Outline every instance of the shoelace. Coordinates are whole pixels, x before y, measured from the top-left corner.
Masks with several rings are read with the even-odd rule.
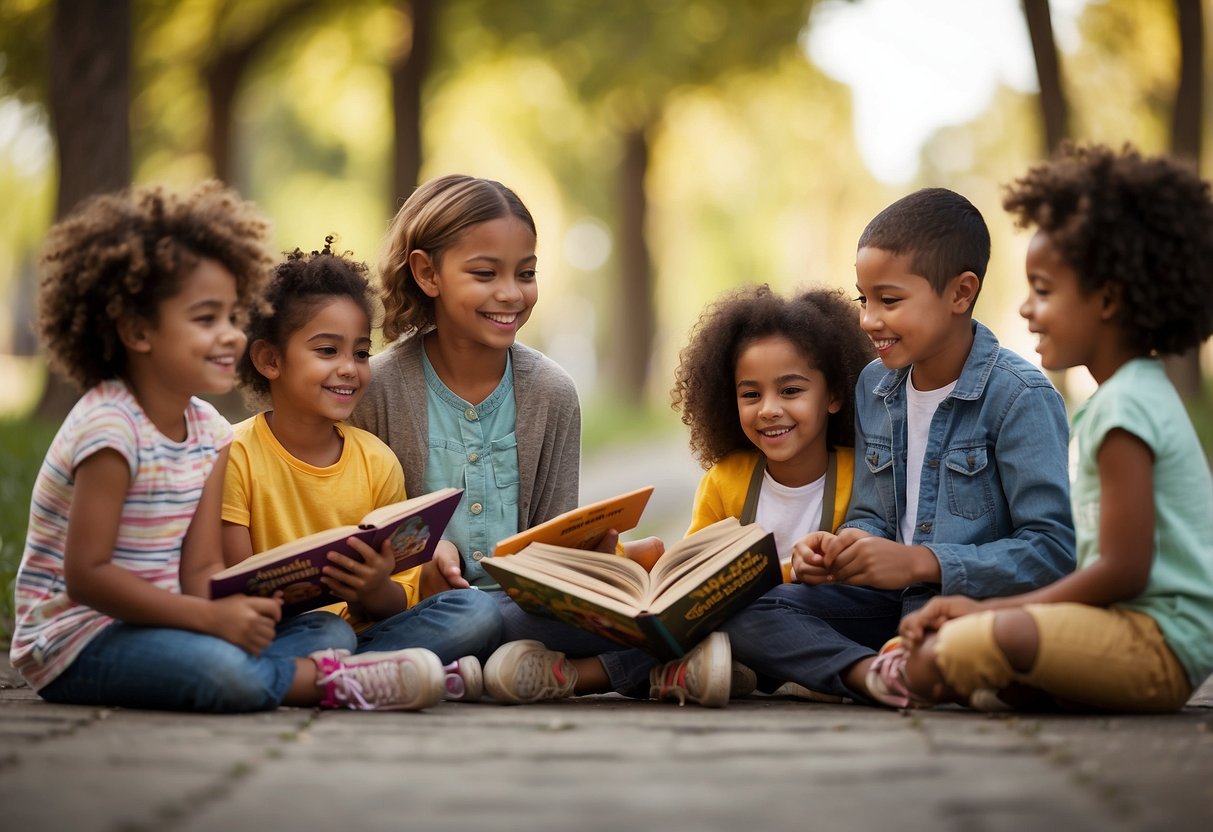
[[[899,708],[908,708],[913,698],[905,681],[905,665],[908,654],[905,648],[899,646],[881,653],[874,659],[870,668],[877,676],[885,689],[884,693],[888,698],[888,703]]]
[[[650,697],[656,699],[662,699],[669,695],[674,696],[678,701],[680,706],[684,706],[687,698],[686,684],[687,668],[688,663],[684,661],[670,662],[659,670],[661,681],[651,687]]]
[[[553,698],[563,693],[568,679],[563,670],[563,656],[549,664],[543,654],[533,654],[526,657],[522,663],[516,678],[517,689],[520,696],[528,699],[537,695],[540,699]],[[554,677],[556,684],[550,682]]]
[[[404,692],[400,689],[400,678],[399,671],[394,662],[378,662],[351,666],[338,661],[333,668],[324,667],[324,675],[317,681],[326,686],[327,695],[326,700],[344,704],[353,709],[372,710],[377,708],[379,703],[401,701]]]

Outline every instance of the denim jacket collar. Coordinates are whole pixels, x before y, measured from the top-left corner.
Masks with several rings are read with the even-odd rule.
[[[978,400],[983,394],[998,357],[1000,346],[992,331],[974,319],[971,323],[974,334],[973,343],[955,387],[949,397],[965,400]],[[883,376],[873,390],[873,394],[884,398],[898,388],[909,375],[911,368],[907,367],[890,371]]]

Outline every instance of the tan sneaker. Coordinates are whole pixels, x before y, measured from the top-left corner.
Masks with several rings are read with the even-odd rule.
[[[484,688],[482,669],[479,660],[474,656],[465,656],[449,664],[444,667],[445,679],[445,699],[449,701],[461,701],[470,702],[477,701],[483,696]]]
[[[317,683],[325,692],[320,707],[366,710],[419,710],[436,704],[443,697],[445,672],[437,655],[425,648],[410,648],[391,652],[370,652],[354,655],[345,650],[322,650],[310,655],[318,670]]]
[[[688,699],[706,707],[723,707],[727,705],[730,693],[732,671],[731,650],[727,634],[718,631],[713,633],[682,658],[654,667],[650,674],[651,699],[675,699],[683,706]]]
[[[757,686],[757,678],[755,672],[747,666],[733,659],[731,666],[730,698],[742,698],[755,693]]]
[[[498,648],[490,657],[484,668],[484,683],[489,695],[498,702],[508,704],[527,704],[539,701],[565,698],[572,695],[577,679],[577,671],[562,653],[546,649],[543,644],[534,640],[520,640],[506,643]]]

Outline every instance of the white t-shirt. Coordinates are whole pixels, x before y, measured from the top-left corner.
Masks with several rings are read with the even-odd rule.
[[[781,564],[790,563],[793,545],[804,536],[818,529],[820,524],[826,474],[805,486],[793,487],[784,486],[773,479],[769,471],[765,471],[754,521],[764,529],[773,533]]]
[[[899,528],[900,542],[912,546],[917,516],[922,468],[931,422],[938,407],[953,391],[956,381],[937,389],[929,391],[920,391],[914,388],[912,370],[906,384],[907,404],[907,453],[905,510],[900,519]]]

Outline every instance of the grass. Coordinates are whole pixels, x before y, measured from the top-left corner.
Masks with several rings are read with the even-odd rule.
[[[23,551],[29,511],[31,489],[46,452],[58,425],[46,425],[32,420],[0,420],[0,457],[5,461],[0,470],[0,641],[6,642],[11,634],[14,609],[14,579]]]

